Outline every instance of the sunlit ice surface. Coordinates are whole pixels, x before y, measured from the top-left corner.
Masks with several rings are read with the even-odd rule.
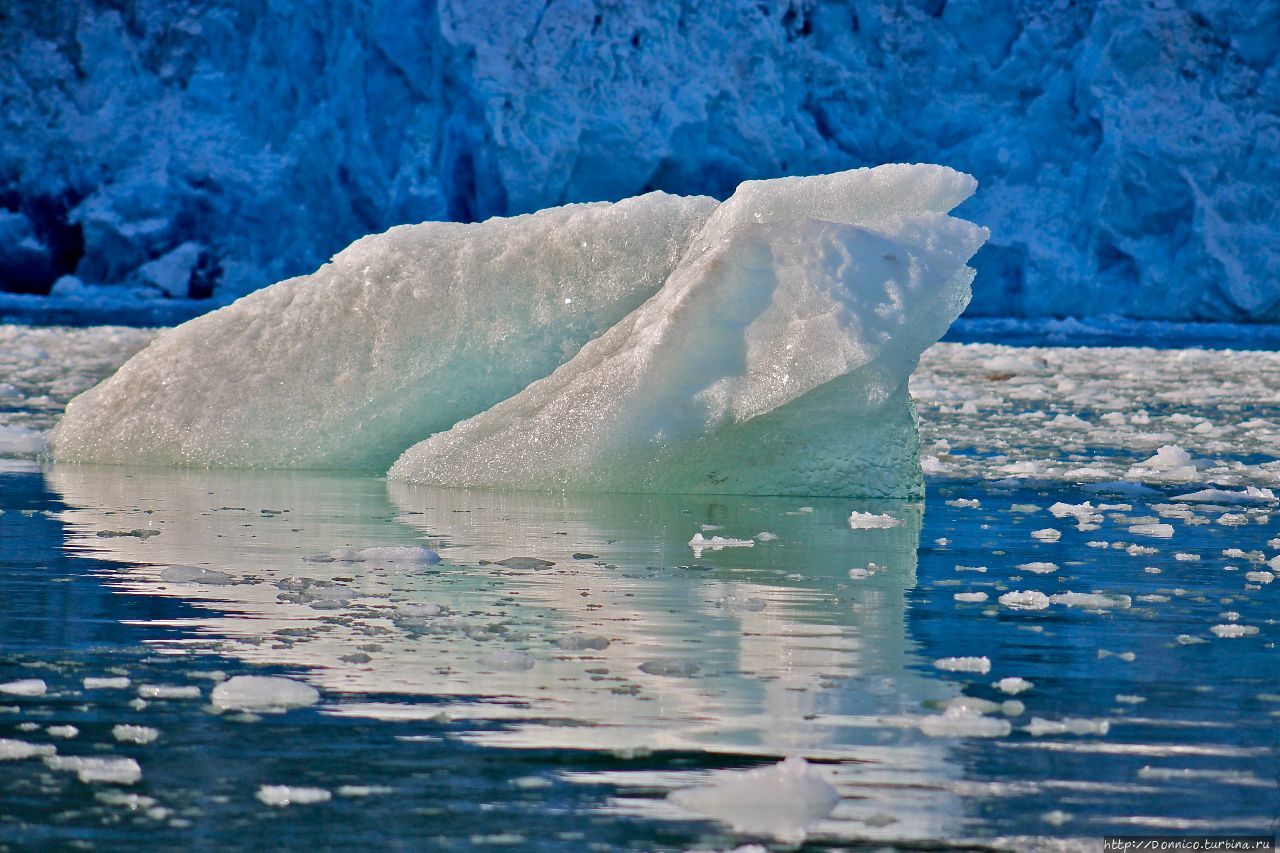
[[[221,844],[249,838],[323,844],[337,837],[376,843],[681,849],[795,841],[797,823],[813,844],[977,842],[1014,849],[1094,845],[1104,832],[1271,832],[1280,803],[1275,773],[1280,700],[1275,603],[1280,508],[1265,490],[1276,485],[1277,359],[1271,353],[937,346],[913,379],[929,479],[925,504],[841,500],[538,494],[437,489],[313,473],[181,471],[9,461],[0,477],[5,656],[0,672],[4,836],[25,843],[180,843],[194,832]],[[75,386],[94,381],[147,333],[6,329],[13,388],[4,418],[39,437]],[[833,806],[753,821],[724,792],[747,771],[766,771],[796,757],[839,795]],[[215,686],[245,674],[282,676],[318,689],[318,703],[271,714],[219,709]],[[430,547],[441,561],[343,560],[363,548]],[[785,805],[789,790],[779,771],[752,778]],[[821,804],[823,789],[809,777],[798,790]],[[93,766],[58,758],[134,760]]]

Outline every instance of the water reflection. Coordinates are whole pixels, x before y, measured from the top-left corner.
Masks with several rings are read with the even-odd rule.
[[[923,672],[905,629],[905,593],[915,581],[921,506],[840,500],[533,494],[434,489],[307,473],[236,473],[53,466],[46,479],[66,502],[67,550],[129,565],[107,583],[124,592],[176,597],[211,608],[209,618],[189,620],[185,627],[218,642],[217,650],[253,663],[297,668],[332,699],[330,713],[388,720],[470,719],[460,736],[486,746],[604,750],[627,756],[650,750],[688,750],[768,757],[794,754],[834,762],[828,772],[846,798],[822,830],[839,834],[917,838],[954,836],[960,809],[944,783],[955,776],[943,745],[911,725],[927,707],[958,694],[958,685]],[[436,566],[313,561],[336,547],[427,544],[444,557]],[[230,574],[232,585],[169,584],[160,575],[169,564],[201,566]],[[663,788],[689,781],[614,772],[578,774],[577,780]],[[888,529],[850,530],[848,515],[853,510],[890,514],[903,523]],[[755,541],[754,546],[695,552],[687,543],[696,533]],[[647,796],[614,804],[661,815],[668,806]],[[555,565],[532,569],[510,557],[532,557]]]

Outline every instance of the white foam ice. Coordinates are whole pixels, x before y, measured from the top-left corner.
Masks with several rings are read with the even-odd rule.
[[[243,675],[233,677],[215,686],[211,695],[212,705],[223,710],[261,712],[280,712],[294,708],[316,704],[320,698],[319,691],[303,682],[283,677]]]
[[[674,791],[669,796],[670,801],[681,808],[724,822],[740,833],[772,836],[784,841],[797,842],[803,840],[813,824],[828,816],[840,801],[838,790],[825,779],[820,771],[801,758],[791,757],[777,764],[748,770],[720,772],[706,784]]]
[[[9,695],[31,697],[43,695],[47,692],[47,686],[43,679],[35,678],[31,679],[21,679],[0,684],[0,693]]]
[[[983,657],[949,657],[936,659],[933,663],[934,667],[944,671],[969,672],[984,674],[990,672],[991,664],[989,658]]]

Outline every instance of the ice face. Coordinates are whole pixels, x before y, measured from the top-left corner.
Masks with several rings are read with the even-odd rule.
[[[357,241],[314,274],[282,282],[162,334],[109,380],[72,401],[51,440],[54,457],[72,461],[238,467],[304,467],[384,470],[408,445],[497,403],[550,371],[656,291],[716,204],[713,199],[653,193],[616,204],[575,205],[473,225],[430,223],[401,227]]]
[[[359,241],[311,277],[288,280],[162,335],[106,382],[71,402],[50,443],[62,460],[218,466],[382,468],[408,447],[391,474],[411,482],[496,487],[914,497],[921,491],[915,422],[905,384],[923,349],[938,339],[967,303],[972,272],[965,263],[986,237],[986,230],[945,214],[974,191],[973,179],[941,166],[892,165],[822,176],[747,182],[725,203],[652,194],[613,205],[579,205],[470,226],[440,223],[401,228]]]
[[[916,497],[922,494],[916,427],[906,383],[922,351],[937,340],[967,303],[972,272],[964,264],[985,239],[985,230],[937,212],[885,218],[872,225],[841,225],[813,220],[738,226],[710,250],[681,265],[658,294],[547,378],[482,414],[413,447],[393,466],[388,476],[412,482],[471,487],[562,488],[619,491]]]

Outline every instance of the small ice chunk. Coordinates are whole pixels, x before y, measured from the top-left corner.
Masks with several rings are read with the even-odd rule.
[[[768,531],[762,531],[754,537],[757,541],[764,542],[773,541],[778,538],[776,534]]]
[[[945,501],[946,505],[958,508],[980,508],[980,502],[978,499],[966,498],[959,498]]]
[[[1275,576],[1273,572],[1269,571],[1250,571],[1245,573],[1245,578],[1252,582],[1262,584],[1269,584],[1274,580]]]
[[[955,565],[954,570],[958,572],[963,571],[971,571],[980,573],[984,573],[987,571],[987,567],[983,566],[975,566]]]
[[[1045,542],[1057,542],[1061,537],[1061,531],[1051,528],[1037,529],[1031,533],[1032,538]]]
[[[960,592],[953,595],[955,601],[967,603],[976,603],[985,602],[989,596],[984,592]]]
[[[1071,607],[1078,607],[1094,609],[1123,609],[1131,607],[1131,596],[1118,594],[1080,593],[1067,591],[1050,596],[1050,602],[1057,604],[1061,604]]]
[[[1033,683],[1020,677],[1010,676],[1001,679],[995,682],[993,686],[997,689],[1005,693],[1012,695],[1017,695],[1033,688]]]
[[[1037,610],[1046,609],[1050,603],[1047,595],[1038,591],[1011,591],[1000,596],[998,600],[1001,605],[1014,609],[1027,610]]]
[[[610,641],[604,636],[580,634],[568,634],[558,638],[555,645],[562,650],[569,651],[603,650],[609,647]]]
[[[495,564],[507,568],[517,570],[541,570],[548,569],[554,566],[556,562],[528,556],[513,556],[496,562]]]
[[[85,689],[124,689],[130,686],[130,678],[123,676],[117,676],[95,677],[90,676],[83,679],[83,685]]]
[[[41,679],[24,679],[0,683],[0,693],[10,695],[31,697],[44,695],[47,690],[47,684]]]
[[[1156,538],[1171,538],[1174,533],[1174,529],[1171,524],[1163,523],[1131,524],[1127,529],[1130,534],[1149,536]]]
[[[489,669],[502,672],[522,672],[532,669],[535,664],[534,658],[527,654],[511,650],[498,650],[485,655],[479,659],[480,664]]]
[[[936,659],[933,663],[934,667],[946,671],[969,672],[984,674],[990,672],[991,664],[989,658],[983,657],[949,657]]]
[[[113,726],[112,733],[117,741],[138,744],[147,744],[156,740],[160,732],[154,728],[138,725],[118,724]]]
[[[1056,563],[1045,561],[1034,561],[1017,565],[1018,570],[1029,572],[1036,574],[1046,574],[1058,571],[1060,567]]]
[[[1235,491],[1212,488],[1205,489],[1171,498],[1172,501],[1224,504],[1255,503],[1274,503],[1278,500],[1272,489],[1249,486],[1242,491]]]
[[[1209,630],[1219,638],[1238,638],[1255,635],[1259,633],[1259,629],[1253,626],[1236,624],[1219,624],[1211,627]]]
[[[55,754],[56,750],[55,746],[44,744],[35,744],[20,740],[5,738],[0,738],[0,761],[19,760],[39,756],[47,756]]]
[[[333,796],[329,790],[317,787],[303,786],[273,785],[261,785],[258,790],[255,797],[265,804],[274,807],[284,807],[297,804],[311,804],[330,801]]]
[[[137,689],[139,696],[144,699],[185,699],[200,698],[201,690],[198,686],[190,685],[176,685],[142,684]]]
[[[160,580],[171,583],[195,583],[209,585],[230,585],[235,583],[235,579],[230,575],[221,571],[196,566],[182,565],[169,565],[160,572]]]
[[[376,562],[410,563],[433,564],[440,562],[440,555],[433,550],[422,546],[380,546],[365,548],[356,552],[357,561]]]
[[[141,768],[135,759],[128,757],[67,757],[50,755],[44,758],[45,763],[52,769],[74,771],[82,783],[103,783],[133,785],[142,778]]]
[[[920,719],[918,724],[921,731],[930,737],[1002,737],[1011,733],[1012,727],[1008,720],[989,717],[968,706],[961,705],[949,707],[943,714],[926,716]]]
[[[693,537],[687,544],[696,551],[708,549],[717,551],[729,547],[752,547],[756,544],[754,539],[739,539],[717,536],[706,538],[700,533],[695,533]]]
[[[654,659],[641,664],[638,669],[650,675],[669,677],[689,678],[695,676],[701,669],[700,665],[694,661],[671,659]]]
[[[896,527],[902,525],[903,521],[887,513],[878,514],[853,511],[849,517],[849,526],[854,530],[875,529],[884,529]]]
[[[1049,720],[1037,717],[1033,717],[1025,729],[1032,736],[1071,734],[1078,735],[1107,735],[1111,723],[1105,719],[1063,718],[1059,720]]]
[[[840,801],[840,794],[817,770],[801,758],[791,757],[775,765],[740,771],[718,772],[708,784],[673,791],[669,796],[670,801],[681,808],[713,818],[729,825],[737,832],[754,835],[767,835],[789,842],[802,842],[810,825],[828,816]]]
[[[281,712],[294,708],[314,705],[320,700],[320,694],[316,689],[302,682],[284,677],[245,675],[230,678],[214,687],[211,698],[212,704],[222,710],[261,712]]]
[[[79,729],[73,725],[54,725],[46,728],[46,731],[50,736],[67,739],[74,738],[79,735]]]

